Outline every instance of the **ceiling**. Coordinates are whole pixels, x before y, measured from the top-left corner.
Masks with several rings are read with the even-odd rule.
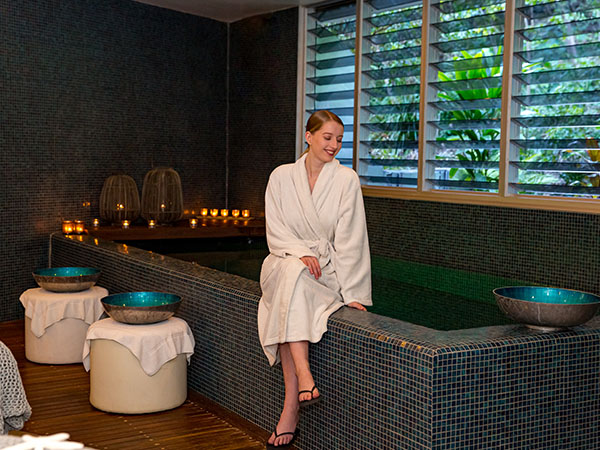
[[[314,4],[320,2],[317,0],[135,0],[140,2],[195,15],[212,19],[223,22],[234,22],[249,17],[302,5]]]

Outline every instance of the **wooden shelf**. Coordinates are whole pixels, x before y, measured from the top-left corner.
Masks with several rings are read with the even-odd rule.
[[[265,236],[265,224],[264,219],[240,219],[236,220],[208,219],[198,219],[198,227],[194,229],[189,227],[188,221],[181,221],[173,225],[157,226],[154,230],[142,225],[131,226],[128,230],[117,226],[103,226],[88,229],[89,235],[103,239],[116,241],[183,239],[193,239],[239,237],[258,237]]]

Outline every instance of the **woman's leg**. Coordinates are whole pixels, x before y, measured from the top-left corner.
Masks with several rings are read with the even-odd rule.
[[[276,429],[278,433],[289,432],[294,432],[298,422],[299,401],[298,403],[298,380],[296,374],[296,370],[292,356],[290,352],[290,345],[286,343],[279,345],[279,350],[284,378],[285,392],[284,406],[278,423]],[[291,435],[284,435],[276,439],[273,432],[268,442],[273,444],[280,445],[286,444],[294,437]]]
[[[298,387],[299,392],[301,390],[310,391],[315,384],[310,368],[308,358],[308,341],[301,341],[297,342],[290,342],[289,347],[293,360],[296,372]],[[316,388],[312,393],[308,392],[305,392],[299,395],[299,400],[302,401],[308,400],[321,396]]]

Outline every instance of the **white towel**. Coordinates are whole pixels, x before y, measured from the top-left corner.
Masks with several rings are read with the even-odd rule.
[[[31,330],[36,337],[41,337],[47,328],[63,319],[68,318],[80,319],[90,325],[99,319],[104,311],[100,300],[109,294],[107,289],[97,286],[83,291],[61,293],[48,291],[41,288],[29,289],[20,296],[20,300],[25,309],[25,316],[31,319]]]
[[[90,368],[90,360],[89,356],[91,341],[95,339],[108,339],[117,342],[130,350],[139,361],[142,368],[147,375],[152,376],[167,362],[182,354],[186,354],[188,365],[194,352],[194,337],[187,323],[181,319],[173,317],[169,319],[155,324],[133,325],[121,323],[110,318],[97,321],[89,327],[83,349],[83,365],[87,372]]]

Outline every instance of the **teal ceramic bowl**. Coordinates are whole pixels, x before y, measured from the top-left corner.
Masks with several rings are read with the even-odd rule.
[[[182,299],[178,296],[173,294],[157,292],[131,292],[111,295],[100,299],[107,314],[116,321],[129,324],[147,324],[156,323],[167,319],[174,315],[181,303]]]
[[[583,324],[593,318],[600,306],[600,297],[593,294],[574,290],[546,287],[501,287],[493,291],[500,309],[513,320],[532,328],[547,331],[559,330]]]
[[[55,292],[76,292],[85,290],[94,286],[102,273],[99,269],[85,267],[57,267],[51,268],[39,269],[33,272],[33,276],[37,284],[44,289]]]

